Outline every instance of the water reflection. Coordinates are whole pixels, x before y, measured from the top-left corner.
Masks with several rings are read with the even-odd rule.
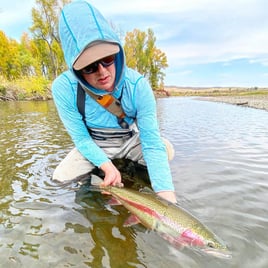
[[[261,110],[196,100],[189,98],[158,98],[158,113],[161,131],[174,144],[176,151],[175,159],[170,163],[175,182],[176,192],[180,204],[190,211],[209,227],[230,246],[234,256],[232,260],[222,260],[209,256],[205,256],[188,249],[176,250],[156,235],[140,226],[129,228],[122,227],[129,214],[123,207],[107,208],[108,196],[90,192],[84,187],[79,189],[74,185],[63,188],[51,182],[50,178],[55,167],[72,147],[72,143],[60,122],[52,102],[21,102],[1,103],[0,166],[1,173],[0,202],[1,213],[0,222],[0,263],[7,267],[140,267],[267,267],[268,236],[266,231],[268,227],[267,215],[268,187],[267,177],[268,173],[268,113]],[[141,173],[134,173],[135,179],[145,175]]]
[[[210,226],[227,242],[234,252],[234,267],[265,267],[268,263],[265,253],[267,249],[267,237],[264,229],[268,227],[267,210],[266,204],[268,200],[268,184],[266,179],[268,172],[268,129],[267,124],[268,112],[217,103],[213,103],[191,99],[164,99],[159,101],[159,105],[164,108],[159,115],[163,132],[173,140],[176,146],[176,159],[171,163],[177,187],[177,194],[185,199],[184,205],[197,215],[201,215],[205,222]],[[256,251],[259,257],[256,266]],[[173,106],[173,110],[166,108]]]

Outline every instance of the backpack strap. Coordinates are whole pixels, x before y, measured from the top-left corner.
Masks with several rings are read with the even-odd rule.
[[[78,84],[77,89],[77,105],[79,113],[82,115],[82,119],[85,124],[86,124],[85,117],[85,92],[81,86],[79,82]]]
[[[97,95],[93,93],[87,89],[83,87],[82,87],[80,83],[78,83],[77,88],[77,103],[78,109],[82,116],[82,118],[85,124],[85,93],[86,93],[91,96],[94,100],[107,110],[116,116],[118,120],[119,125],[123,128],[125,129],[129,128],[129,126],[125,119],[126,116],[122,108],[120,101],[109,94],[101,96],[102,95]]]

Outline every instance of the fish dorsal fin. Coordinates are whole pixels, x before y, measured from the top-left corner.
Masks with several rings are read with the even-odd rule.
[[[144,187],[138,190],[140,191],[138,192],[150,194],[154,194],[154,191],[150,188],[146,186]]]

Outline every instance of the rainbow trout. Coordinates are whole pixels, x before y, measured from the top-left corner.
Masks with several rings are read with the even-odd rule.
[[[97,186],[102,190],[108,194],[111,194],[116,201],[109,204],[114,205],[122,204],[132,214],[125,222],[124,226],[129,226],[140,223],[147,228],[155,231],[162,237],[168,241],[174,246],[189,246],[197,248],[207,253],[220,257],[230,258],[231,256],[225,245],[221,243],[214,233],[213,233],[198,220],[184,209],[161,198],[152,191],[139,191],[123,187],[107,186],[105,187]]]

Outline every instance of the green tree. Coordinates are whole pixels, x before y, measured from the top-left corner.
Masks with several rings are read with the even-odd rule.
[[[147,33],[141,31],[137,29],[134,29],[133,32],[127,32],[125,39],[125,43],[124,48],[126,56],[126,62],[128,66],[135,69],[146,77],[149,81],[153,89],[157,89],[163,85],[165,74],[163,70],[168,66],[167,62],[167,58],[164,52],[163,52],[155,46],[156,39],[152,30],[153,29],[148,29]]]
[[[60,47],[60,42],[58,34],[58,17],[62,6],[71,1],[69,0],[36,0],[37,7],[32,9],[32,16],[33,24],[30,30],[32,33],[35,44],[39,51],[40,62],[40,66],[42,74],[49,79],[54,79],[58,74],[64,70],[65,66],[63,55],[63,53]]]

